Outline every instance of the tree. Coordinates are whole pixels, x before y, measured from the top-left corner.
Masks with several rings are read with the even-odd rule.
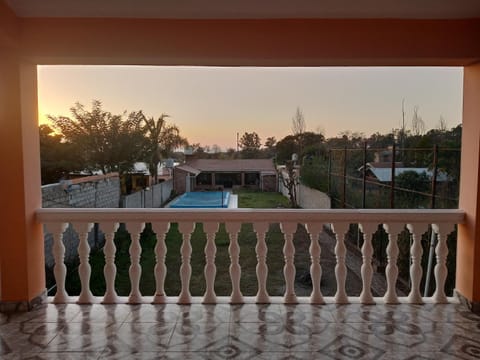
[[[44,124],[39,126],[40,149],[41,159],[41,172],[42,184],[56,183],[67,174],[72,171],[83,169],[84,165],[79,161],[75,151],[71,144],[62,142],[62,137],[60,134],[56,134],[50,126]]]
[[[114,171],[124,172],[131,169],[133,165],[143,154],[145,145],[144,136],[144,130],[141,124],[142,119],[134,113],[125,120],[124,115],[115,115],[102,109],[101,101],[93,100],[91,111],[87,111],[82,104],[77,103],[71,108],[72,118],[63,116],[48,116],[55,129],[59,130],[65,143],[71,145],[75,150],[76,157],[80,163],[84,164],[86,169],[99,169],[106,173]]]
[[[403,189],[410,190],[418,192],[428,192],[430,188],[431,181],[429,177],[425,172],[419,173],[415,171],[406,171],[395,177],[395,183],[396,187]],[[400,207],[412,208],[416,208],[426,204],[428,198],[419,194],[406,191],[401,191],[400,196],[403,201]],[[397,202],[397,208],[399,205]]]
[[[289,199],[291,208],[298,208],[297,195],[297,187],[299,183],[298,174],[296,170],[294,161],[288,160],[285,165],[286,174],[280,170],[279,178],[281,179],[283,185],[288,191]]]
[[[145,133],[146,147],[146,157],[148,160],[150,173],[153,177],[155,183],[157,182],[158,172],[158,165],[162,159],[168,157],[178,146],[187,145],[187,140],[180,136],[180,132],[177,126],[173,124],[167,124],[166,119],[170,115],[163,114],[156,120],[152,117],[146,118],[141,111],[132,114],[132,116],[141,118]]]
[[[242,136],[239,141],[239,145],[242,150],[242,156],[245,158],[255,158],[258,156],[261,145],[261,141],[259,135],[255,132],[250,133],[246,132]]]
[[[423,135],[425,132],[425,124],[421,116],[420,117],[418,113],[419,107],[415,105],[412,120],[412,132],[414,136]]]
[[[443,116],[440,116],[439,121],[437,127],[438,130],[442,132],[446,132],[448,128],[447,122]]]
[[[319,156],[323,155],[326,151],[324,144],[325,139],[322,134],[310,132],[303,132],[305,133],[294,135],[288,135],[277,143],[276,147],[277,157],[277,163],[283,163],[292,158],[292,154],[296,153],[301,160],[305,157]],[[302,149],[300,143],[303,143]]]
[[[296,138],[296,140],[298,144],[298,154],[300,157],[303,150],[304,145],[303,136],[304,132],[305,134],[306,128],[306,124],[304,116],[302,111],[298,106],[297,108],[294,116],[292,119],[292,130],[293,134]]]
[[[271,157],[275,156],[275,152],[276,144],[277,142],[275,137],[268,137],[265,142],[264,146],[265,148],[265,152],[266,156],[271,158]]]
[[[304,133],[306,130],[306,124],[304,116],[302,111],[299,106],[297,108],[294,116],[292,119],[292,131],[293,135],[298,135]]]

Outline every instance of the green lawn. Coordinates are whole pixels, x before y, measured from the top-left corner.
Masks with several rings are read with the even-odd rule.
[[[265,192],[246,190],[240,190],[236,192],[239,196],[239,200],[238,204],[239,208],[286,208],[290,207],[289,200],[281,194],[272,192]]]
[[[239,242],[241,250],[240,263],[242,269],[241,288],[244,295],[255,295],[257,291],[257,285],[255,268],[257,263],[255,251],[256,239],[252,224],[243,224],[239,236]],[[284,260],[282,251],[284,239],[278,224],[272,224],[267,235],[267,243],[268,249],[267,262],[269,271],[268,278],[268,290],[271,295],[282,295],[284,282],[283,273]],[[167,253],[166,258],[167,274],[165,282],[165,290],[167,295],[172,296],[178,295],[181,289],[179,272],[181,263],[180,249],[182,242],[182,237],[178,230],[178,225],[173,223],[166,237]],[[190,289],[193,296],[202,296],[205,291],[204,267],[205,263],[204,249],[206,242],[206,237],[203,231],[202,224],[197,224],[191,238],[192,252],[191,262],[192,270]],[[143,295],[153,295],[155,291],[155,283],[154,274],[155,258],[154,249],[156,242],[156,237],[148,223],[141,237],[142,253],[141,259],[142,273],[140,289]],[[221,296],[230,295],[231,291],[231,284],[229,274],[230,259],[228,254],[229,238],[222,223],[216,236],[216,244],[217,248],[216,261],[217,273],[215,285],[216,294]],[[125,228],[121,227],[117,232],[115,239],[117,249],[116,260],[117,271],[116,288],[119,295],[126,296],[130,291],[130,284],[128,274],[130,263],[129,253],[130,238]],[[254,208],[267,208],[288,207],[288,200],[280,194],[257,192],[243,190],[238,192],[239,200],[239,207]],[[92,292],[97,296],[103,295],[105,291],[105,284],[103,270],[105,264],[103,250],[92,251],[90,259],[92,264],[91,285]],[[79,293],[80,289],[78,274],[75,267],[69,266],[67,278],[67,290],[71,295]],[[296,263],[308,264],[308,258],[301,249],[297,249]],[[306,249],[306,242],[296,240],[296,246],[302,246]],[[305,240],[305,233],[301,238]]]

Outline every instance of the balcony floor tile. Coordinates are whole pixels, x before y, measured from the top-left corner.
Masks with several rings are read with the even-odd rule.
[[[367,306],[358,304],[313,306],[308,304],[290,305],[273,304],[265,305],[248,304],[242,305],[204,305],[200,304],[184,305],[169,304],[159,305],[78,305],[74,304],[60,305],[48,304],[32,312],[20,314],[0,314],[0,358],[5,360],[36,359],[87,359],[185,359],[355,359],[430,360],[453,359],[469,360],[480,359],[480,316],[475,315],[459,304],[433,305],[380,305]]]

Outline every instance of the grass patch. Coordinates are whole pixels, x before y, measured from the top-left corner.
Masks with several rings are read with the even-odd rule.
[[[242,189],[237,191],[234,193],[238,194],[238,204],[239,208],[289,208],[290,206],[289,201],[286,197],[279,193],[273,192],[268,192],[254,191],[245,189]]]

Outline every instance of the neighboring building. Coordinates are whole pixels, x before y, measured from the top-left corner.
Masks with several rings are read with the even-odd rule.
[[[368,180],[372,181],[376,181],[382,183],[390,183],[392,174],[392,166],[391,162],[375,162],[371,163],[366,163],[366,173]],[[411,171],[421,174],[424,173],[431,179],[433,175],[433,171],[425,167],[404,167],[403,163],[399,162],[395,164],[395,178],[403,173]],[[446,182],[448,178],[447,174],[443,172],[437,172],[437,182]],[[361,173],[363,170],[363,166],[358,169]]]
[[[154,179],[149,170],[148,164],[144,162],[137,162],[133,164],[133,169],[129,172],[122,175],[121,182],[121,186],[122,194],[129,194],[146,189],[158,183],[171,179],[173,170],[174,163],[172,159],[169,159],[164,162],[159,162],[157,169],[157,180]]]
[[[174,189],[176,193],[183,193],[188,191],[209,190],[231,188],[245,188],[258,189],[264,191],[277,191],[278,187],[277,172],[271,159],[237,159],[231,160],[209,159],[192,159],[185,163],[174,168]]]

